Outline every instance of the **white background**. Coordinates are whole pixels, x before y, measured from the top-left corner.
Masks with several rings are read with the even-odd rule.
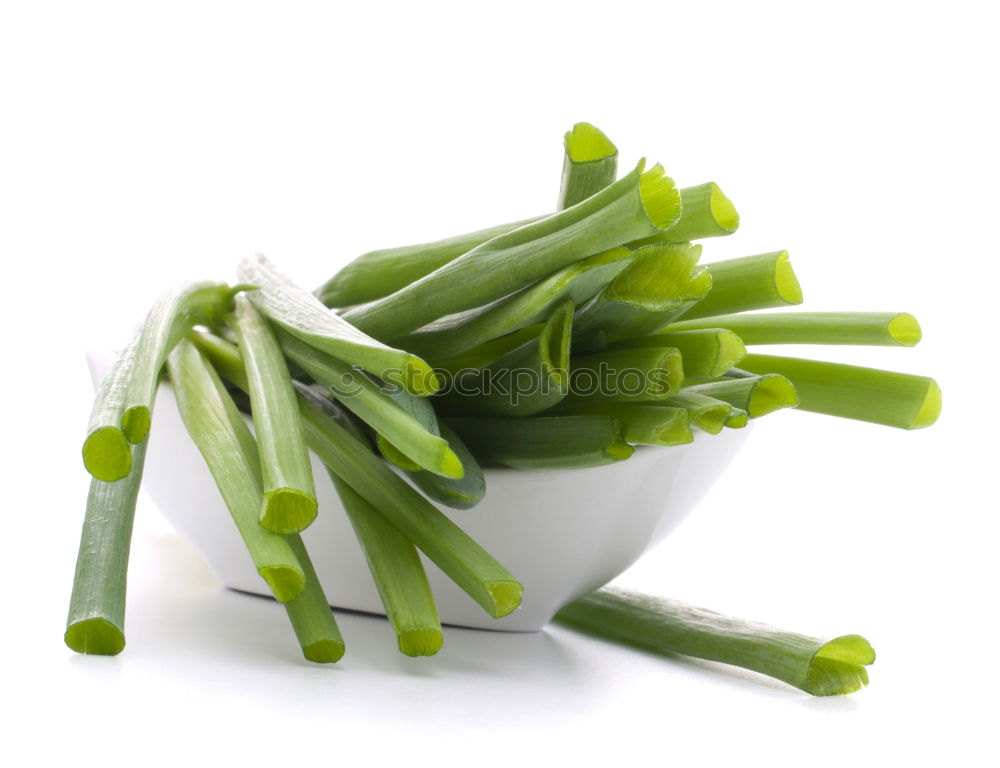
[[[644,762],[682,765],[923,762],[980,765],[997,759],[988,731],[996,716],[996,403],[997,151],[995,24],[985,3],[535,3],[452,4],[162,3],[4,3],[0,12],[0,251],[2,255],[4,571],[2,744],[16,765],[208,764],[210,756],[233,765],[410,762]],[[562,132],[579,119],[601,126],[621,148],[623,168],[643,155],[662,162],[682,186],[715,179],[736,202],[744,221],[736,236],[706,243],[705,260],[788,248],[812,309],[910,310],[924,324],[925,340],[917,349],[834,349],[797,351],[938,377],[946,402],[938,425],[912,433],[791,412],[771,416],[690,521],[621,580],[646,590],[817,635],[863,632],[879,651],[869,688],[852,697],[820,700],[748,673],[621,650],[556,629],[532,636],[451,630],[437,658],[400,658],[383,619],[346,615],[341,620],[349,655],[332,670],[302,663],[278,605],[225,591],[146,500],[140,503],[131,572],[127,652],[113,659],[75,657],[60,641],[87,485],[78,454],[91,396],[83,350],[119,345],[156,295],[172,283],[198,278],[232,279],[235,261],[256,247],[309,287],[364,250],[437,237],[548,211],[557,197]]]

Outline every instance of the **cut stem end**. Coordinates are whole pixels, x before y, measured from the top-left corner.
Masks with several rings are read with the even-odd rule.
[[[65,632],[64,639],[68,647],[79,654],[102,655],[112,656],[121,653],[125,646],[125,636],[121,629],[106,619],[98,618],[93,618],[77,622],[69,626]]]
[[[259,569],[259,575],[265,580],[274,596],[279,602],[286,603],[292,600],[302,592],[305,584],[305,579],[302,571],[286,565],[266,566]]]
[[[315,498],[297,489],[289,488],[281,488],[265,493],[263,496],[259,521],[262,527],[274,533],[285,535],[300,532],[309,526],[317,516],[318,506]]]
[[[412,630],[401,632],[398,637],[398,646],[401,653],[410,657],[427,656],[435,655],[443,646],[443,634],[441,629],[426,629]]]
[[[82,451],[84,464],[90,474],[97,479],[106,482],[114,482],[126,477],[130,473],[132,462],[131,449],[124,433],[118,427],[106,426],[93,431],[85,440]]]

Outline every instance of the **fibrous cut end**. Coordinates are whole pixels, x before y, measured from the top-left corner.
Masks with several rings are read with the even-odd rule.
[[[437,628],[419,629],[404,631],[398,635],[398,646],[401,653],[413,657],[434,655],[443,647],[443,632]]]
[[[935,423],[939,416],[942,406],[942,392],[938,384],[933,379],[929,379],[927,392],[922,404],[909,429],[916,429],[928,427]]]
[[[922,339],[922,332],[919,324],[916,318],[912,315],[908,313],[900,313],[891,320],[888,325],[888,332],[895,342],[903,346],[914,346]]]
[[[109,425],[95,430],[86,438],[82,451],[84,465],[93,477],[104,482],[114,482],[125,478],[131,470],[132,458],[130,445],[121,429]]]
[[[151,414],[149,408],[145,406],[136,406],[127,410],[124,415],[122,421],[122,430],[127,440],[133,444],[137,444],[141,442],[148,436],[151,426]]]
[[[754,388],[750,396],[748,413],[751,418],[756,418],[780,409],[797,406],[799,402],[798,393],[790,380],[783,376],[776,374],[765,374]]]
[[[775,261],[775,269],[774,276],[776,289],[780,297],[788,304],[801,304],[803,299],[801,287],[793,270],[787,251],[781,251]]]
[[[300,570],[289,566],[282,565],[278,566],[266,566],[259,569],[259,574],[266,582],[275,598],[280,602],[285,603],[291,601],[302,592],[305,582],[304,573]]]
[[[285,535],[301,532],[315,520],[319,508],[315,497],[294,488],[280,488],[263,494],[259,521],[262,527],[274,533]]]
[[[866,686],[869,681],[866,667],[875,661],[875,653],[869,642],[859,635],[846,635],[834,639],[823,645],[813,657],[810,663],[803,689],[815,696],[843,695],[855,692]]]
[[[116,655],[122,652],[125,646],[125,636],[121,629],[106,619],[100,618],[92,618],[73,623],[67,628],[64,637],[67,646],[77,653],[97,655]]]
[[[565,150],[571,161],[578,164],[598,161],[617,155],[617,149],[611,140],[601,131],[589,123],[582,122],[574,125],[572,129],[565,134]]]
[[[492,599],[493,606],[489,611],[494,618],[500,618],[513,612],[521,605],[523,593],[523,586],[517,581],[500,581],[498,582],[490,582],[485,585]]]
[[[717,184],[711,181],[710,186],[709,206],[712,217],[718,226],[728,234],[732,234],[738,229],[740,221],[739,215],[733,203],[722,191]]]
[[[303,656],[309,661],[316,663],[334,663],[340,660],[343,656],[345,652],[345,647],[344,643],[331,640],[322,640],[302,647]]]
[[[640,175],[640,196],[643,208],[651,223],[658,229],[664,230],[675,224],[679,220],[681,212],[681,198],[679,190],[660,164],[657,164]]]

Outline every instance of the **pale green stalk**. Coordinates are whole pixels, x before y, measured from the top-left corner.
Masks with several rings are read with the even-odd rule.
[[[775,373],[787,377],[798,391],[799,409],[908,429],[928,427],[938,419],[942,404],[942,395],[938,384],[931,378],[843,364],[786,357],[750,354],[740,363],[740,367],[755,374]]]
[[[126,478],[118,482],[105,482],[95,478],[91,480],[76,566],[65,635],[65,644],[78,653],[106,655],[117,655],[125,646],[124,622],[128,563],[136,502],[141,481],[146,443],[134,447],[135,456],[131,471]]]
[[[422,563],[415,546],[347,483],[331,470],[329,473],[363,551],[388,619],[396,635],[399,651],[409,656],[433,656],[443,646],[443,635],[433,595]]]
[[[698,330],[664,331],[651,335],[619,340],[610,345],[616,349],[669,346],[677,348],[681,354],[685,376],[692,378],[711,378],[720,376],[740,362],[747,353],[742,339],[731,331],[714,327]]]
[[[546,321],[558,305],[570,300],[578,306],[600,291],[630,264],[631,252],[624,248],[614,248],[570,265],[527,288],[494,304],[445,318],[399,340],[401,345],[417,354],[421,354],[436,363],[440,359],[452,358],[491,340],[497,339],[529,326]]]
[[[605,134],[589,123],[577,123],[564,136],[564,163],[558,205],[559,210],[568,208],[590,197],[614,182],[617,171],[618,150]]]
[[[315,348],[279,328],[276,334],[285,354],[343,404],[419,467],[449,477],[461,477],[463,470],[460,461],[443,438],[428,430],[428,426],[383,392],[383,386],[347,364]],[[432,424],[436,432],[436,421]],[[432,408],[427,402],[426,409]]]
[[[678,317],[685,321],[705,317],[798,304],[802,303],[802,292],[786,251],[774,252],[716,262],[706,265],[711,275],[712,283],[707,295]]]
[[[483,466],[505,466],[517,469],[562,469],[598,466],[627,459],[635,450],[624,440],[622,422],[610,417],[591,415],[572,416],[544,416],[525,418],[491,418],[459,417],[447,419],[448,423],[460,436]]]
[[[257,308],[278,326],[307,344],[347,363],[361,368],[385,380],[401,386],[411,393],[422,396],[430,395],[439,388],[439,382],[428,365],[418,357],[407,352],[389,347],[370,337],[321,304],[317,298],[298,286],[277,270],[261,253],[243,260],[237,269],[241,279],[260,288],[248,294]]]
[[[484,305],[515,292],[581,259],[667,228],[676,222],[680,214],[680,196],[674,184],[658,165],[645,172],[641,162],[635,170],[578,205],[490,240],[426,276],[391,295],[343,313],[344,319],[366,333],[381,339],[396,339],[441,317]]]
[[[485,242],[544,217],[535,217],[519,221],[500,225],[427,243],[372,251],[361,255],[345,266],[314,293],[327,307],[347,307],[372,301],[388,295],[416,281]]]
[[[555,616],[557,621],[580,631],[615,642],[660,654],[680,654],[745,668],[780,680],[815,696],[852,694],[868,684],[867,666],[874,662],[875,654],[870,644],[860,635],[844,635],[827,641],[781,630],[764,624],[737,619],[678,602],[614,588],[604,588],[568,605]]]
[[[237,335],[248,375],[249,392],[262,474],[263,495],[259,519],[261,525],[272,532],[282,534],[296,533],[308,527],[318,514],[311,465],[299,417],[295,392],[281,348],[270,326],[244,294],[235,298],[235,314],[232,325]]]
[[[305,573],[295,554],[284,537],[266,530],[258,524],[262,494],[261,477],[257,447],[248,426],[212,367],[205,362],[197,348],[185,339],[176,345],[167,362],[168,371],[183,422],[206,463],[236,524],[258,572],[279,601],[286,602],[297,596],[305,585]]]
[[[823,312],[782,312],[778,313],[738,313],[693,320],[683,320],[670,326],[669,331],[695,332],[696,328],[726,328],[741,337],[746,345],[780,344],[822,344],[845,345],[914,346],[920,341],[922,333],[916,318],[907,313]]]

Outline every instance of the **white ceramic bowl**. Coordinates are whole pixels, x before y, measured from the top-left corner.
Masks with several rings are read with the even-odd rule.
[[[428,560],[424,560],[443,623],[507,631],[541,630],[562,606],[608,583],[658,543],[690,513],[745,442],[750,429],[726,430],[718,436],[697,435],[693,444],[673,447],[639,447],[628,460],[600,467],[571,470],[530,470],[490,469],[486,471],[487,497],[471,510],[441,509],[520,580],[524,587],[523,605],[504,619],[493,619]],[[254,567],[202,457],[186,433],[169,385],[160,386],[142,484],[163,515],[202,555],[224,585],[250,593],[270,594]],[[328,599],[334,607],[384,614],[361,549],[326,472],[314,455],[314,474],[320,514],[303,536]],[[99,383],[113,360],[109,354],[89,353],[92,380]]]

